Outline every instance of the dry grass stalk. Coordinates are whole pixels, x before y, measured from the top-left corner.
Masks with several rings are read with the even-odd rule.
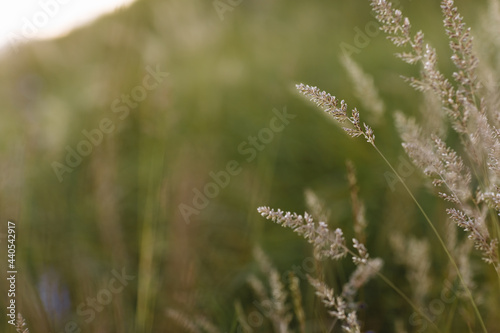
[[[290,289],[294,308],[295,316],[299,324],[300,333],[306,333],[306,319],[304,310],[302,304],[302,295],[300,289],[300,279],[291,272],[289,275],[290,285]]]
[[[495,268],[500,280],[498,239],[490,236],[489,227],[494,226],[496,234],[500,235],[497,217],[488,218],[488,206],[500,213],[500,189],[497,185],[500,175],[500,130],[496,126],[499,118],[486,108],[497,104],[496,100],[486,103],[486,99],[493,100],[487,94],[483,98],[483,91],[494,91],[490,89],[484,89],[478,77],[478,59],[474,52],[471,29],[466,26],[453,0],[441,0],[441,6],[445,31],[448,37],[452,53],[451,60],[456,67],[452,83],[439,70],[436,50],[424,41],[424,34],[420,31],[413,35],[410,20],[406,17],[387,0],[371,0],[372,7],[383,30],[395,46],[407,48],[405,52],[396,55],[408,64],[420,64],[420,78],[406,78],[412,87],[427,94],[427,101],[433,103],[433,108],[440,104],[444,114],[448,115],[452,128],[458,133],[464,157],[455,149],[450,146],[438,135],[444,132],[440,125],[423,131],[413,119],[408,119],[400,114],[395,118],[403,140],[403,146],[416,165],[433,180],[433,185],[440,188],[438,195],[455,207],[446,210],[450,218],[460,227],[467,232],[476,249],[482,252],[483,259]],[[365,124],[361,125],[359,113],[355,107],[352,111],[352,116],[347,116],[347,103],[315,87],[299,84],[297,89],[340,123],[349,123],[353,126],[343,129],[353,137],[364,136],[375,148],[396,174],[395,170],[375,145],[373,131]],[[402,178],[397,175],[421,211],[441,243],[467,292],[483,331],[486,332],[486,328],[468,285],[457,262],[469,262],[452,256],[463,252],[448,248],[435,227]],[[294,222],[305,220],[301,216],[285,217],[280,211],[260,211],[265,216],[280,224],[291,227],[317,246],[320,242],[325,249],[327,237],[312,238],[318,231],[311,220],[306,218],[306,227],[298,227]],[[364,245],[353,242],[359,253],[360,263],[365,263],[369,259],[364,257]],[[415,243],[412,250],[423,256],[428,252],[427,247]],[[429,267],[414,267],[415,277],[424,274]],[[425,293],[423,289],[414,296],[421,301]],[[490,1],[490,7],[499,8],[497,1]],[[354,65],[347,59],[344,64],[352,69]],[[474,191],[473,184],[478,184],[478,189]],[[303,229],[310,229],[304,234]],[[434,98],[439,98],[439,104]]]
[[[259,207],[258,212],[264,217],[284,227],[289,227],[297,233],[305,238],[309,243],[313,244],[317,258],[317,259],[330,258],[336,260],[342,258],[348,253],[345,244],[345,240],[341,229],[337,229],[333,232],[329,231],[327,224],[324,222],[315,223],[312,217],[306,212],[304,216],[289,212],[284,212],[279,209],[276,211],[268,207]]]
[[[310,283],[316,290],[316,294],[321,300],[325,307],[330,310],[327,312],[333,317],[339,320],[342,324],[342,328],[344,332],[355,333],[361,333],[360,325],[359,324],[356,311],[350,308],[343,297],[334,295],[334,290],[329,287],[324,283],[309,276],[308,278]]]
[[[324,283],[314,278],[308,276],[310,284],[316,289],[316,293],[321,299],[323,303],[329,309],[329,314],[343,323],[342,329],[346,332],[360,332],[360,329],[356,313],[358,306],[354,299],[359,289],[364,285],[374,276],[380,272],[383,262],[380,258],[370,259],[369,254],[365,246],[355,238],[353,240],[353,248],[358,252],[356,253],[348,249],[345,243],[342,230],[338,228],[333,232],[331,232],[325,222],[319,222],[317,225],[309,214],[305,212],[304,216],[289,212],[284,212],[279,209],[276,211],[267,207],[259,207],[258,210],[261,215],[270,220],[284,227],[289,227],[313,244],[315,249],[315,254],[318,254],[318,259],[327,258],[338,260],[346,256],[348,253],[352,255],[353,262],[358,266],[351,276],[348,282],[344,287],[340,295],[334,297],[334,292]],[[258,287],[254,289],[262,289]]]
[[[350,123],[353,127],[343,127],[344,131],[352,137],[364,136],[369,143],[374,144],[375,136],[372,129],[364,123],[361,123],[359,113],[356,108],[352,109],[350,118],[347,114],[348,106],[344,100],[339,101],[336,97],[329,94],[324,91],[322,91],[318,88],[302,84],[298,84],[296,87],[301,93],[315,103],[327,113],[333,116],[333,118],[341,124]]]
[[[466,27],[452,0],[442,0],[441,7],[443,12],[445,29],[450,41],[450,46],[453,53],[451,58],[458,70],[452,75],[458,87],[454,88],[444,76],[437,69],[437,58],[434,50],[426,43],[426,53],[422,54],[423,34],[417,33],[415,39],[418,43],[411,42],[410,23],[407,17],[403,19],[400,11],[393,9],[391,4],[384,0],[371,2],[379,20],[384,24],[383,29],[396,46],[410,46],[414,61],[408,63],[422,62],[422,79],[410,79],[411,84],[418,89],[425,90],[431,89],[441,98],[445,110],[450,117],[454,128],[460,135],[469,159],[472,163],[476,180],[483,188],[488,188],[493,179],[498,179],[497,172],[500,153],[498,138],[498,130],[490,125],[483,107],[478,107],[477,95],[481,88],[476,72],[478,61],[473,51],[473,41],[470,28]],[[472,190],[472,173],[458,154],[436,135],[432,135],[430,141],[422,136],[422,131],[414,121],[405,119],[403,115],[398,115],[397,122],[403,141],[403,146],[416,165],[420,167],[426,175],[432,177],[434,186],[445,186],[445,190],[438,193],[441,197],[455,204],[457,208],[447,209],[448,214],[457,224],[469,233],[469,238],[475,242],[477,249],[483,252],[485,261],[493,265],[498,272],[499,267],[498,254],[498,241],[490,238],[482,209],[477,207],[477,203],[484,201],[494,205],[495,191],[480,191],[475,195]],[[479,172],[487,166],[487,172]]]
[[[306,189],[304,192],[307,210],[311,212],[313,216],[316,216],[319,220],[327,222],[329,220],[331,213],[327,206],[325,202],[321,200],[315,192],[310,189]]]
[[[21,333],[29,333],[29,328],[28,330],[26,322],[25,320],[21,313],[20,312],[17,314],[16,327],[16,332]]]
[[[372,76],[365,72],[363,70],[360,65],[355,62],[351,57],[345,54],[340,58],[343,66],[344,66],[353,86],[355,95],[361,103],[365,110],[369,112],[370,119],[375,125],[379,122],[383,116],[385,108],[384,103],[380,97]]]
[[[261,249],[257,247],[254,250],[254,256],[259,265],[261,270],[268,278],[270,289],[270,294],[268,294],[264,285],[256,276],[250,276],[249,283],[254,291],[260,299],[261,304],[267,304],[266,308],[268,309],[264,315],[271,320],[275,332],[280,333],[287,333],[289,330],[289,325],[292,319],[292,314],[288,312],[290,308],[287,303],[288,294],[285,289],[285,287],[281,280],[278,270],[274,267],[269,259]]]
[[[253,331],[251,327],[247,322],[246,320],[244,311],[240,301],[236,301],[238,302],[235,302],[235,309],[237,317],[237,319],[242,331],[245,333],[252,333]]]
[[[430,274],[432,259],[430,255],[430,245],[427,239],[418,239],[414,237],[404,237],[402,233],[396,232],[390,236],[390,243],[394,253],[396,262],[404,265],[407,269],[406,276],[412,291],[412,298],[417,305],[424,308],[426,298],[432,285],[432,280]]]
[[[200,333],[204,332],[209,333],[220,333],[220,330],[211,322],[207,318],[203,316],[196,315],[193,319],[183,312],[173,309],[166,309],[166,315],[174,321],[185,330],[191,333]]]
[[[171,318],[173,320],[186,331],[190,333],[202,333],[202,332],[196,323],[185,314],[181,312],[174,309],[167,309],[166,313],[167,317]]]
[[[353,218],[354,229],[356,237],[362,242],[365,242],[366,239],[365,230],[367,226],[367,223],[365,215],[365,208],[364,203],[360,200],[359,195],[359,188],[357,184],[356,172],[354,165],[351,161],[346,161],[347,173],[347,178],[349,183],[352,206]]]

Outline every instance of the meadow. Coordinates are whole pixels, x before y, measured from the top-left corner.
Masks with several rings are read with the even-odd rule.
[[[0,89],[1,122],[0,161],[1,173],[0,208],[2,254],[6,252],[9,220],[16,223],[16,310],[30,332],[499,332],[500,296],[498,264],[498,185],[496,170],[498,147],[498,32],[500,15],[498,1],[454,1],[475,38],[473,52],[463,37],[454,52],[444,26],[441,2],[400,0],[396,5],[411,22],[411,39],[405,40],[405,22],[375,16],[368,0],[261,1],[141,0],[58,39],[11,45],[1,54]],[[1,308],[9,307],[7,269],[2,269],[0,276]],[[434,64],[433,53],[414,37],[421,30],[439,58]],[[0,324],[2,333],[17,329],[6,320]],[[394,41],[407,47],[399,49],[385,36],[398,36]],[[347,122],[352,139],[337,123]],[[411,65],[393,55],[398,52],[410,52],[403,56]],[[450,14],[449,25],[459,20]],[[401,76],[422,79],[409,82]],[[470,54],[478,54],[478,65]]]

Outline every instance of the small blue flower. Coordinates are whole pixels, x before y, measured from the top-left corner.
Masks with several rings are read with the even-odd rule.
[[[61,281],[60,276],[52,267],[44,272],[40,278],[37,286],[41,301],[48,317],[54,324],[59,324],[68,316],[71,304],[69,291],[66,285]]]

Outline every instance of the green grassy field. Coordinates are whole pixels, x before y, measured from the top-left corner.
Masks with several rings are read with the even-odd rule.
[[[221,13],[211,1],[141,0],[126,9],[100,19],[57,40],[34,42],[4,52],[0,77],[2,187],[0,193],[1,241],[4,254],[8,221],[16,221],[17,310],[22,313],[31,332],[141,332],[191,332],[169,316],[173,308],[192,318],[202,315],[224,332],[239,332],[235,304],[239,302],[246,313],[260,311],[247,280],[251,274],[260,274],[251,250],[260,245],[281,273],[311,266],[312,249],[301,237],[262,218],[256,208],[264,205],[302,213],[306,209],[304,190],[313,189],[330,209],[329,226],[342,228],[350,240],[353,235],[353,215],[345,161],[353,160],[368,221],[366,244],[372,256],[386,258],[383,273],[406,294],[411,295],[404,265],[398,264],[388,238],[396,228],[406,235],[428,238],[432,249],[440,247],[401,184],[388,184],[385,163],[362,139],[352,140],[332,121],[295,91],[295,83],[314,84],[363,110],[339,58],[345,50],[371,75],[384,101],[386,111],[374,128],[379,146],[396,167],[406,157],[393,123],[394,112],[399,109],[408,115],[417,114],[423,98],[399,77],[418,75],[418,67],[412,67],[395,58],[392,44],[377,32],[368,1],[243,1]],[[411,322],[412,308],[380,279],[374,279],[361,291],[363,331],[395,332],[395,322],[400,321],[407,332],[417,332],[422,323]],[[453,70],[438,1],[401,1],[401,7],[417,29],[422,29],[440,54],[442,72],[449,74]],[[331,320],[306,279],[299,279],[309,332],[330,332]],[[465,300],[448,303],[434,321],[449,332],[479,332],[478,323],[468,329],[460,318],[472,314]],[[445,203],[437,201],[418,170],[405,179],[429,215],[436,220],[446,220]],[[346,282],[355,265],[346,262],[314,262],[313,276],[322,276],[336,291]],[[429,309],[445,287],[447,259],[443,251],[433,250],[431,266],[433,281],[422,305]],[[494,275],[478,260],[473,262],[481,309],[498,303],[487,298],[488,292],[499,294]],[[455,1],[469,25],[475,26],[486,3]],[[0,305],[8,307],[6,269],[2,269]],[[493,308],[484,319],[493,333],[500,331]],[[254,332],[273,332],[270,322],[253,325]],[[5,320],[0,331],[15,332]],[[295,318],[289,327],[299,333],[299,323]],[[332,332],[341,332],[338,324]]]

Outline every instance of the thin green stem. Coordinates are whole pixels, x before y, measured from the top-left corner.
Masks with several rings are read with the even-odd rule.
[[[392,165],[373,142],[372,145],[389,167],[396,176],[410,196],[421,212],[431,228],[438,239],[445,252],[456,271],[461,283],[464,287],[470,300],[476,314],[478,318],[483,331],[486,333],[488,332],[482,317],[476,304],[474,300],[471,292],[464,280],[462,275],[456,262],[447,248],[443,240],[439,234],[436,228],[424,210],[411,191],[404,180],[394,168]]]
[[[436,332],[441,332],[440,330],[434,322],[423,312],[395,285],[383,274],[377,271],[377,275],[386,283],[392,288],[403,298],[411,305],[413,309],[429,322],[434,330],[438,331]]]

